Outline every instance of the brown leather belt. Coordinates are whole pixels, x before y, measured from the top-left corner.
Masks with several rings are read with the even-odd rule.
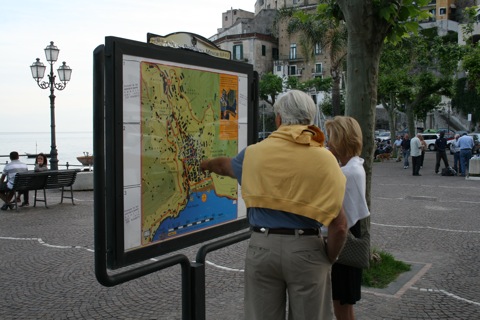
[[[292,235],[319,235],[319,229],[298,229],[276,228],[272,228],[256,227],[252,227],[252,231],[259,233],[265,233],[268,231],[269,234]]]

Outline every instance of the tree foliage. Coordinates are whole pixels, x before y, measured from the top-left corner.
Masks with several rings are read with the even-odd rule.
[[[295,89],[307,92],[311,90],[327,92],[331,91],[332,83],[332,79],[330,78],[323,79],[319,77],[307,80],[308,81],[301,82],[298,77],[290,76],[287,80],[287,89]]]
[[[463,60],[463,67],[467,75],[468,84],[468,89],[476,91],[476,93],[480,95],[480,42],[468,50]]]
[[[340,12],[338,8],[333,6],[333,3],[328,4],[324,3],[318,6],[315,13],[306,12],[300,9],[292,8],[281,9],[277,17],[277,22],[287,20],[287,30],[288,34],[299,34],[301,51],[305,57],[306,62],[315,57],[314,47],[319,46],[328,54],[330,62],[330,75],[332,79],[332,96],[333,114],[340,114],[341,106],[340,85],[344,62],[346,57],[347,37],[346,25],[332,15]],[[335,7],[338,12],[333,12]],[[290,81],[295,83],[295,80]]]
[[[370,205],[371,178],[374,149],[374,138],[375,116],[377,101],[377,95],[378,75],[380,56],[385,40],[393,43],[397,43],[406,36],[417,31],[418,27],[418,21],[429,17],[429,13],[422,10],[429,0],[420,0],[416,1],[410,0],[401,1],[381,0],[328,0],[334,5],[338,4],[343,14],[348,33],[347,60],[347,79],[346,114],[355,118],[359,123],[362,130],[364,145],[362,156],[365,160],[364,166],[367,174],[367,201]]]
[[[378,97],[389,113],[391,132],[395,126],[395,115],[401,105],[404,108],[400,111],[406,112],[409,132],[415,132],[414,118],[425,123],[426,115],[434,109],[441,101],[440,95],[452,97],[458,62],[462,58],[463,51],[456,43],[451,41],[451,37],[440,37],[434,32],[427,30],[416,35],[412,35],[395,44],[391,43],[386,43],[381,57],[378,92]]]
[[[454,99],[453,97],[452,101],[452,105],[460,111],[461,111],[465,114],[472,114],[472,124],[478,123],[480,120],[480,108],[479,104],[480,98],[480,94],[476,90],[472,90],[468,85],[468,81],[467,78],[460,78],[456,83]],[[475,126],[474,125],[469,129],[473,131]]]
[[[265,101],[269,104],[273,106],[277,95],[282,92],[283,87],[283,83],[282,78],[270,72],[263,75],[259,83],[259,95],[261,99]]]

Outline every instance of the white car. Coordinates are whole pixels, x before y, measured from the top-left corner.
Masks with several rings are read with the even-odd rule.
[[[433,151],[437,150],[436,149],[435,144],[436,139],[439,137],[439,134],[435,133],[422,133],[422,135],[424,139],[427,146],[428,150]]]
[[[381,132],[376,136],[376,140],[380,142],[382,142],[386,140],[388,140],[392,137],[390,137],[390,132]]]

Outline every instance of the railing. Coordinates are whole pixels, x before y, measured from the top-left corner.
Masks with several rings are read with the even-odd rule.
[[[81,168],[83,172],[84,171],[89,171],[91,170],[93,166],[85,166],[81,164],[71,164],[68,162],[63,163],[58,162],[58,166],[60,170],[62,168],[60,167],[65,167],[66,169],[73,168]],[[0,166],[3,162],[3,166],[4,165],[8,164],[10,157],[9,155],[0,155]],[[29,157],[26,155],[19,155],[19,158],[25,157]],[[30,164],[26,163],[28,167],[29,166],[34,166],[34,164]],[[3,158],[7,158],[6,159],[4,163]]]

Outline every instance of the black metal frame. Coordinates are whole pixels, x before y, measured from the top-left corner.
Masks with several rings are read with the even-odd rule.
[[[94,184],[94,221],[95,253],[95,271],[97,279],[103,286],[114,286],[175,265],[180,264],[182,272],[182,319],[205,319],[205,259],[207,253],[250,238],[250,232],[245,232],[213,242],[201,247],[197,254],[197,261],[193,263],[183,254],[176,254],[162,260],[129,269],[112,273],[109,269],[112,265],[116,267],[141,261],[145,261],[153,255],[157,256],[161,253],[170,252],[184,247],[220,237],[248,227],[247,219],[238,220],[200,232],[195,233],[195,237],[181,243],[176,240],[169,246],[168,250],[142,250],[119,263],[114,261],[114,250],[119,248],[108,236],[117,231],[118,224],[112,223],[116,212],[119,203],[123,210],[123,199],[117,193],[120,179],[114,177],[123,177],[122,163],[115,163],[116,147],[115,143],[107,143],[109,133],[121,134],[122,117],[115,111],[118,101],[122,100],[121,94],[115,94],[115,83],[105,81],[106,73],[116,79],[122,75],[115,74],[114,63],[105,64],[105,59],[118,59],[121,53],[105,50],[105,45],[99,45],[94,52],[94,75],[93,79],[94,107],[94,149],[95,159]],[[256,130],[258,102],[258,73],[248,70],[250,84],[248,90],[249,101],[248,122],[248,134],[247,143],[252,145],[256,140]],[[115,46],[118,39],[134,51],[136,45],[145,48],[145,44],[114,38],[105,38],[111,49]],[[229,70],[245,66],[229,61],[220,63]],[[193,58],[196,53],[184,52]],[[219,64],[219,59],[214,58],[214,63]],[[178,55],[178,52],[170,52],[170,55]]]

